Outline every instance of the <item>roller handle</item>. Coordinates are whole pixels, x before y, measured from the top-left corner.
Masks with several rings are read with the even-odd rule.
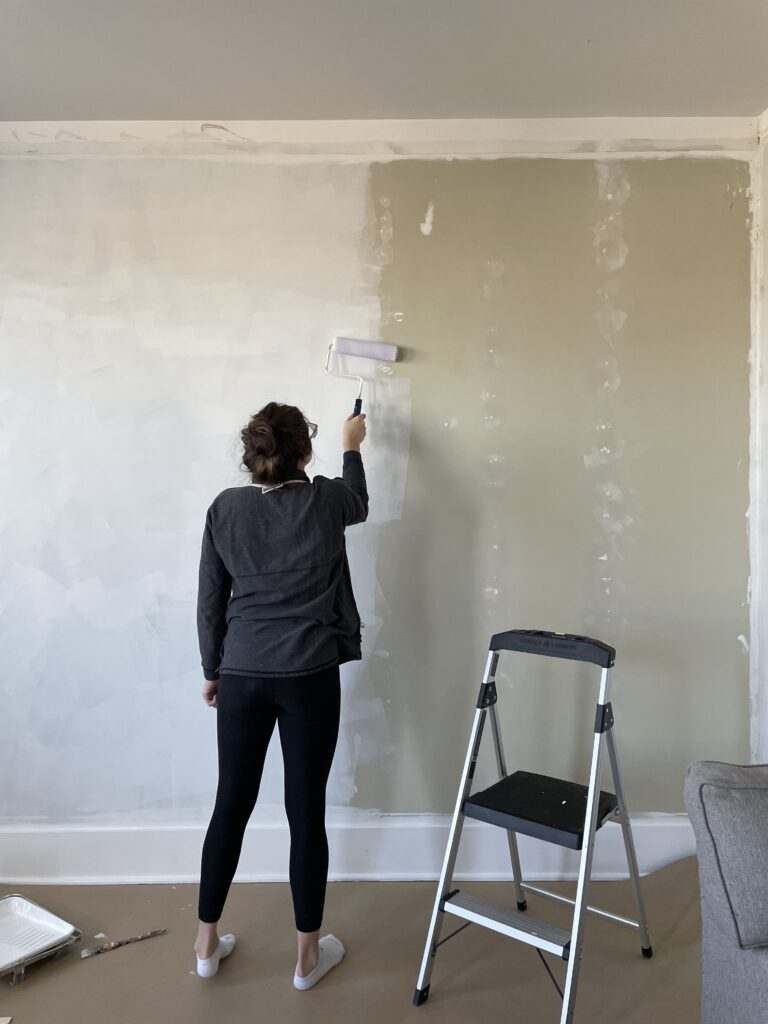
[[[360,415],[362,410],[362,398],[357,398],[355,401],[354,410],[352,416],[356,417]]]

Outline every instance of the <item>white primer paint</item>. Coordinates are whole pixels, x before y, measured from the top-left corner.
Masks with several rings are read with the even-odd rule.
[[[238,428],[267,399],[295,402],[320,424],[311,471],[334,477],[341,469],[341,421],[351,410],[355,388],[322,372],[328,341],[337,334],[379,337],[378,269],[360,261],[360,238],[368,223],[368,170],[365,166],[298,165],[286,167],[157,159],[137,161],[45,158],[0,161],[0,491],[14,498],[0,507],[0,646],[14,670],[3,679],[4,737],[0,750],[4,821],[119,823],[125,817],[201,820],[210,814],[216,785],[215,716],[199,698],[202,679],[195,630],[196,575],[205,510],[221,488],[247,482],[237,467]],[[378,531],[401,515],[407,464],[410,400],[408,379],[395,365],[393,375],[372,379],[364,394],[370,422],[366,453],[372,512],[369,522],[348,532],[348,547],[365,634],[364,661],[343,669],[343,719],[328,801],[345,806],[356,795],[355,771],[391,752],[385,707],[366,670],[380,628],[376,567]],[[267,760],[261,796],[271,804],[282,797],[282,763],[274,741]]]

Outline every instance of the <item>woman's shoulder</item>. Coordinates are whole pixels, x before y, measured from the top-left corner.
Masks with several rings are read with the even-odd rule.
[[[218,493],[211,503],[211,508],[215,508],[226,507],[244,499],[245,495],[261,494],[259,487],[249,484],[243,484],[226,488]]]
[[[317,490],[332,495],[338,494],[340,491],[339,489],[345,486],[342,478],[331,478],[321,475],[315,475],[312,479],[312,485]]]

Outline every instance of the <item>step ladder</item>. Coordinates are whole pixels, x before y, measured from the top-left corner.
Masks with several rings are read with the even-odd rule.
[[[428,999],[431,975],[438,947],[471,924],[478,924],[534,947],[562,998],[561,1024],[570,1024],[573,1020],[582,950],[585,916],[587,912],[639,931],[642,955],[649,959],[652,955],[630,822],[622,786],[614,730],[614,716],[609,698],[611,673],[615,660],[615,650],[602,642],[576,635],[530,630],[512,630],[492,636],[471,730],[470,738],[413,1002],[417,1007]],[[507,772],[497,712],[496,670],[501,652],[517,652],[590,663],[601,669],[589,781],[588,786],[523,771]],[[451,887],[463,824],[468,817],[506,829],[517,907],[517,911],[483,901]],[[620,824],[639,919],[632,920],[587,904],[596,832],[606,821]],[[581,852],[575,900],[523,882],[517,842],[518,833]],[[528,917],[525,893],[535,894],[574,907],[570,932]],[[485,722],[489,715],[499,781],[480,792],[470,793]],[[567,962],[565,982],[562,990],[542,953],[549,953]],[[606,745],[615,793],[600,790],[601,769]],[[440,935],[446,913],[466,922],[441,940]]]

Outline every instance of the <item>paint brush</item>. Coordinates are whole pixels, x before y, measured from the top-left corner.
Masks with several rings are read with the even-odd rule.
[[[163,928],[156,930],[150,931],[141,935],[129,938],[114,941],[102,944],[102,945],[81,950],[81,958],[87,958],[130,944],[167,933],[167,929]]]

